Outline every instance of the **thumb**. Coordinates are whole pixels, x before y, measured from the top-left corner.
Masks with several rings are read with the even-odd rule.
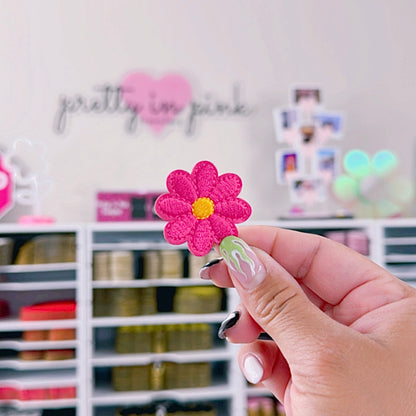
[[[278,263],[270,256],[262,250],[250,248],[242,239],[230,235],[221,241],[220,251],[228,268],[235,287],[239,293],[241,300],[255,321],[274,339],[282,353],[289,362],[299,359],[304,359],[304,353],[311,353],[328,338],[330,329],[335,329],[336,323],[310,301],[296,280]]]

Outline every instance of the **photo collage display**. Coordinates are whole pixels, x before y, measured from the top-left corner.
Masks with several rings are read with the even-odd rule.
[[[288,186],[290,199],[293,204],[300,204],[310,209],[316,202],[326,201],[329,187],[339,173],[340,167],[340,153],[337,147],[330,145],[334,141],[340,140],[343,136],[344,118],[343,113],[328,111],[323,107],[322,92],[318,87],[307,86],[293,87],[290,92],[290,105],[284,108],[276,108],[273,112],[273,118],[277,142],[286,146],[277,150],[276,155],[276,179],[279,184]]]

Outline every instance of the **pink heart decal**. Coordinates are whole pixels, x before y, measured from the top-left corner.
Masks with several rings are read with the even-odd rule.
[[[192,91],[189,82],[182,76],[175,74],[168,74],[158,80],[154,79],[145,73],[135,72],[127,75],[121,83],[122,91],[122,98],[127,104],[154,132],[159,133],[168,124],[172,122],[175,118],[191,100],[192,96]]]

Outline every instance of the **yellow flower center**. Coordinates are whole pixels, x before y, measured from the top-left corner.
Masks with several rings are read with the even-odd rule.
[[[192,212],[195,217],[200,220],[208,218],[214,213],[214,203],[210,198],[206,197],[201,197],[203,198],[198,198],[192,205]]]

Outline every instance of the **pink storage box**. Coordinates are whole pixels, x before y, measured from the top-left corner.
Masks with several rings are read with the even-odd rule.
[[[98,192],[96,198],[96,219],[100,222],[113,222],[132,221],[150,221],[159,220],[153,209],[154,203],[159,195],[160,195],[164,192]]]
[[[0,386],[0,400],[14,400],[18,398],[18,393],[19,393],[17,389],[13,387],[4,386]]]
[[[43,388],[40,388],[36,389],[24,389],[19,391],[19,399],[23,401],[36,400],[45,400],[49,399],[47,389]]]

